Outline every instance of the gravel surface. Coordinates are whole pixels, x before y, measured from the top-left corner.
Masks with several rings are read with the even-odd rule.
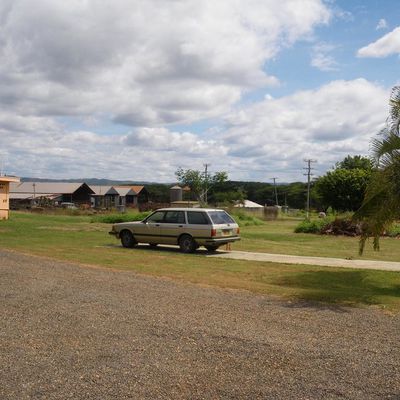
[[[290,302],[244,292],[208,288],[144,276],[130,272],[83,266],[0,250],[1,331],[0,336],[0,399],[297,399],[400,399],[400,316],[388,315],[379,310],[326,307],[305,303]]]

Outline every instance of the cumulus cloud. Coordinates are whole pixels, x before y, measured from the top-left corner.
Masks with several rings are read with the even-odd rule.
[[[319,159],[319,167],[322,171],[349,154],[367,154],[370,140],[382,127],[388,111],[386,106],[389,91],[362,78],[351,81],[334,81],[315,90],[303,91],[282,98],[265,101],[231,114],[225,119],[229,127],[224,134],[225,141],[230,144],[229,156],[245,158],[254,165],[261,165],[273,171],[282,171],[283,176],[294,177],[289,165],[299,168],[304,157]]]
[[[67,130],[62,123],[55,123],[52,117],[33,118],[29,116],[14,116],[0,109],[0,149],[7,149],[8,159],[7,173],[17,172],[24,176],[70,178],[99,177],[166,182],[174,181],[174,173],[178,167],[201,169],[204,162],[211,163],[213,171],[223,170],[228,172],[231,179],[258,179],[265,181],[271,176],[278,176],[280,181],[302,180],[303,158],[318,159],[316,174],[322,173],[349,154],[367,154],[371,138],[382,128],[388,112],[387,103],[390,91],[364,79],[351,81],[335,81],[313,90],[302,91],[279,98],[268,96],[260,102],[244,106],[226,114],[223,125],[212,127],[201,134],[187,130],[183,132],[163,127],[137,127],[122,135],[101,134],[89,129]]]
[[[278,3],[253,0],[246,2],[239,0],[166,2],[155,0],[78,1],[55,2],[51,0],[36,0],[34,8],[29,0],[4,0],[0,6],[0,78],[2,82],[0,90],[0,104],[19,113],[37,115],[88,117],[97,113],[110,115],[116,122],[137,126],[148,126],[167,123],[183,123],[216,116],[226,111],[239,100],[244,91],[277,83],[277,78],[264,71],[265,63],[277,54],[282,48],[310,34],[317,24],[327,23],[331,13],[320,0],[304,0],[301,5],[295,0],[288,0]]]
[[[383,58],[395,54],[400,54],[400,27],[397,27],[392,31],[382,37],[376,41],[358,50],[357,55],[358,57],[362,57]]]

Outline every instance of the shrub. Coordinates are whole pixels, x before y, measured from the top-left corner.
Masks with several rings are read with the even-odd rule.
[[[394,224],[391,228],[387,230],[386,235],[390,237],[400,237],[400,224]]]
[[[295,228],[295,233],[321,233],[322,228],[328,224],[329,224],[329,220],[327,219],[319,219],[317,220],[305,220],[299,223]]]

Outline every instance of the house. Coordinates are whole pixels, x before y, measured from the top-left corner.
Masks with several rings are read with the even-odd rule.
[[[23,206],[42,205],[68,203],[81,204],[90,204],[91,196],[95,192],[85,183],[72,183],[50,182],[12,182],[10,185],[10,201],[12,206],[17,208]]]
[[[4,176],[0,176],[0,220],[3,219],[8,219],[9,217],[9,202],[10,194],[9,196],[10,188],[10,184],[13,183],[18,183],[20,179],[16,177]]]
[[[105,194],[110,190],[112,186],[108,185],[109,186],[101,185],[90,185],[90,187],[94,193],[91,196],[91,206],[94,208],[106,208],[105,198]]]
[[[122,209],[126,207],[137,207],[141,204],[148,202],[148,193],[144,186],[112,186],[104,195],[104,203],[106,208],[120,208]]]

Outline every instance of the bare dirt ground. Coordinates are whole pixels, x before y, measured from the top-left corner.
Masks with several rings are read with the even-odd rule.
[[[0,399],[304,399],[400,399],[400,317],[386,314],[379,310],[331,307],[308,303],[290,302],[244,292],[215,289],[147,277],[130,272],[88,267],[18,254],[0,250],[1,329],[0,334]]]

